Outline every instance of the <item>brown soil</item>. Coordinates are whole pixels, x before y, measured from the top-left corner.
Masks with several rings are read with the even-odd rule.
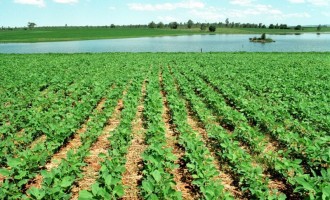
[[[270,180],[269,183],[268,188],[269,186],[269,189],[273,190],[284,191],[286,189],[286,185],[280,180]]]
[[[146,83],[144,82],[142,89],[142,97],[140,101],[136,115],[135,120],[132,125],[132,129],[133,135],[132,143],[128,150],[128,153],[126,157],[126,162],[125,166],[126,170],[122,178],[122,182],[125,188],[125,194],[122,199],[126,200],[130,200],[141,199],[140,197],[138,185],[142,177],[142,169],[143,167],[141,154],[145,151],[146,147],[144,135],[145,131],[143,125],[143,118],[142,114],[144,109],[143,102],[144,98],[146,94]]]
[[[269,181],[268,188],[272,190],[277,190],[283,192],[287,194],[292,193],[292,191],[287,191],[290,190],[291,190],[291,186],[289,186],[283,179],[275,178],[277,177],[273,174],[269,174],[267,175],[273,179]],[[267,143],[263,152],[266,153],[275,152],[279,151],[279,145],[278,141],[272,140],[272,138],[268,135],[266,135],[264,141],[266,143]],[[259,156],[261,160],[263,159],[262,156],[262,154],[261,154],[257,156]],[[269,166],[264,166],[264,168],[267,168]],[[280,157],[279,159],[281,159]]]
[[[82,179],[79,180],[72,189],[72,195],[71,199],[78,199],[79,195],[79,191],[84,190],[88,190],[98,177],[99,171],[101,167],[101,162],[105,160],[99,157],[99,154],[103,153],[104,154],[108,154],[107,150],[110,146],[109,136],[111,131],[115,130],[115,128],[119,125],[120,121],[120,114],[123,107],[123,100],[120,98],[114,112],[111,117],[108,121],[106,126],[101,134],[97,139],[90,149],[90,153],[84,160],[87,165],[82,168],[82,175],[83,173]],[[96,109],[100,111],[102,108],[97,107]]]
[[[31,188],[34,187],[38,188],[39,190],[42,186],[42,184],[43,178],[41,174],[38,174],[31,182],[27,183],[25,187],[25,191],[26,191]]]
[[[29,146],[30,149],[34,149],[37,145],[45,142],[47,138],[47,136],[45,135],[41,135],[41,136],[34,140]]]
[[[103,110],[106,99],[107,98],[102,98],[99,102],[96,108],[97,111],[101,112]]]
[[[242,192],[233,184],[234,182],[232,175],[227,173],[223,170],[222,171],[221,166],[224,164],[220,164],[218,160],[216,155],[215,150],[212,146],[210,141],[209,140],[207,132],[197,120],[193,118],[191,113],[189,113],[188,118],[188,123],[193,129],[195,131],[201,135],[203,142],[208,145],[207,146],[213,158],[214,163],[213,163],[217,170],[219,175],[214,178],[217,180],[221,180],[221,184],[223,185],[225,190],[231,193],[234,197],[239,198],[243,197],[242,196]]]
[[[24,142],[22,142],[21,138],[24,138],[25,136],[25,129],[24,128],[22,129],[15,134],[16,139],[17,138],[14,142],[15,146],[16,145],[24,144]]]
[[[234,182],[232,175],[226,172],[222,169],[220,168],[223,168],[227,166],[227,164],[220,164],[217,158],[217,156],[214,149],[211,141],[209,140],[208,135],[206,131],[203,127],[201,123],[200,123],[194,118],[192,113],[188,111],[188,116],[187,120],[188,124],[192,127],[193,130],[200,134],[203,141],[207,146],[210,152],[212,157],[216,159],[214,159],[214,165],[219,173],[218,172],[219,176],[214,178],[220,180],[221,180],[222,186],[223,184],[225,190],[231,193],[234,197],[238,198],[242,197],[242,192],[233,184]],[[211,119],[216,119],[216,117],[210,115],[209,120],[210,123],[219,125],[216,121]],[[176,89],[179,90],[178,86],[176,81],[175,86],[176,84]],[[232,134],[232,132],[227,129],[228,134]],[[186,105],[188,109],[189,111],[189,107],[190,106]]]
[[[171,119],[168,103],[166,99],[166,95],[164,91],[161,91],[162,98],[163,102],[163,110],[162,117],[165,123],[165,135],[167,143],[166,147],[172,149],[172,153],[177,157],[177,159],[174,163],[180,166],[180,167],[173,170],[172,173],[174,176],[174,180],[176,184],[175,187],[176,190],[181,192],[182,194],[183,199],[198,199],[198,194],[191,183],[192,179],[188,173],[188,171],[185,166],[185,163],[182,163],[183,157],[185,153],[184,152],[183,148],[178,144],[177,137],[177,133],[175,133],[175,126],[170,123]],[[160,73],[159,78],[159,80],[162,85],[162,77]]]
[[[6,177],[0,174],[0,187],[4,181],[6,178]]]
[[[266,135],[264,140],[267,145],[264,150],[265,153],[268,152],[272,151],[275,152],[279,150],[278,147],[280,146],[278,142],[279,141],[272,140],[270,136],[268,135]]]
[[[73,137],[73,139],[71,140],[64,146],[55,154],[53,156],[49,162],[45,165],[45,168],[49,171],[54,168],[58,166],[60,164],[61,160],[65,158],[69,150],[73,150],[74,151],[76,150],[81,146],[80,135],[87,131],[87,125],[86,125],[90,119],[88,119],[82,126],[79,130],[77,130]],[[30,189],[31,187],[35,187],[40,188],[43,180],[41,175],[39,173],[31,182],[26,185],[26,190]]]
[[[74,135],[72,139],[55,154],[53,156],[50,161],[50,162],[47,163],[45,167],[49,171],[59,165],[62,159],[66,158],[66,156],[69,150],[71,150],[75,151],[81,146],[81,142],[80,137],[82,134],[86,132],[87,128],[87,124],[90,120],[89,118],[82,126]]]

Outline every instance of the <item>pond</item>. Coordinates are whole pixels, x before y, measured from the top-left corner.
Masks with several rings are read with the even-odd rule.
[[[152,37],[139,38],[119,39],[93,40],[60,42],[23,43],[4,43],[0,44],[0,53],[71,53],[94,52],[200,52],[201,50],[204,52],[235,52],[239,51],[254,52],[309,52],[314,51],[323,52],[330,51],[330,34],[304,33],[306,34],[294,35],[266,35],[277,42],[263,44],[250,42],[248,38],[256,37],[260,37],[260,35],[254,34],[248,35],[218,34],[202,35],[180,36]]]

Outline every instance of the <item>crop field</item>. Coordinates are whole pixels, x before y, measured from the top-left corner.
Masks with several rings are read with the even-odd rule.
[[[330,53],[102,53],[98,54],[58,54],[0,55],[0,199],[213,199],[330,199]]]

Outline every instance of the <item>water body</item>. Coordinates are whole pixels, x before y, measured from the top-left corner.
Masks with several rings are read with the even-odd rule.
[[[315,33],[305,34],[298,35],[266,35],[277,42],[267,44],[249,42],[249,38],[253,37],[257,37],[261,36],[256,34],[246,35],[235,35],[231,34],[225,35],[221,34],[207,35],[177,36],[155,37],[123,39],[90,40],[86,41],[51,42],[31,43],[4,43],[0,44],[0,53],[71,53],[94,52],[200,52],[202,48],[203,52],[236,52],[240,51],[253,52],[310,52],[314,51],[323,52],[330,51],[330,34],[322,34],[318,35]]]

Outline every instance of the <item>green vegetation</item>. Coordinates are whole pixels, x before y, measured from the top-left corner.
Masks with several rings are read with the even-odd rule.
[[[184,199],[187,192],[192,197],[203,199],[330,199],[330,155],[329,157],[330,129],[329,106],[330,92],[330,53],[314,53],[111,53],[89,54],[32,54],[28,55],[0,54],[0,199],[70,199],[75,192],[82,199],[117,199],[125,197],[124,175],[131,167],[126,165],[128,152],[137,134],[143,135],[135,145],[145,145],[143,153],[134,155],[139,161],[137,171],[129,175],[138,178],[136,188],[140,194],[132,199]],[[58,151],[67,148],[71,149],[52,169],[46,168]],[[109,144],[101,149],[94,145],[104,133]],[[86,159],[92,151],[98,153],[99,162],[88,162]],[[80,181],[87,179],[90,186],[73,190]],[[143,125],[138,129],[131,126],[139,119]],[[186,185],[186,193],[177,189],[180,184]],[[86,168],[93,168],[94,173],[86,173]],[[174,131],[169,137],[166,126]],[[116,125],[110,130],[106,128],[112,123]],[[174,172],[182,172],[180,180]],[[70,143],[77,137],[81,142]],[[111,120],[115,112],[118,120]],[[34,185],[37,180],[41,178],[39,185]],[[138,111],[143,114],[137,119]]]
[[[113,28],[97,27],[76,27],[40,28],[36,27],[32,29],[20,29],[0,30],[0,42],[37,42],[60,41],[86,40],[99,39],[107,39],[130,38],[144,37],[167,36],[187,35],[198,34],[209,34],[208,28],[208,24],[202,24],[197,27],[193,26],[192,28],[182,27],[178,27],[178,23],[172,22],[170,27],[164,28],[164,23],[157,23],[159,24],[151,23],[149,24],[151,28],[146,27],[142,28],[129,28],[117,27]],[[220,34],[260,34],[264,33],[269,34],[282,34],[305,33],[316,32],[318,28],[304,28],[303,30],[285,29],[248,28],[236,28],[216,27],[216,31],[213,33]],[[330,27],[323,27],[317,32],[330,32]]]
[[[267,43],[276,42],[270,38],[266,38],[266,34],[264,33],[263,33],[260,38],[254,37],[255,38],[250,38],[248,39],[252,42]]]
[[[196,34],[197,32],[193,30],[183,29],[160,29],[152,28],[154,29],[144,28],[92,28],[83,27],[79,28],[76,28],[35,28],[31,30],[27,30],[21,29],[9,31],[0,31],[0,42],[33,42],[56,41],[67,41],[80,40],[103,39],[111,39],[128,38],[145,37],[166,36],[187,35],[192,34]]]
[[[216,26],[212,25],[210,26],[209,27],[209,31],[211,32],[215,32],[216,30]]]

